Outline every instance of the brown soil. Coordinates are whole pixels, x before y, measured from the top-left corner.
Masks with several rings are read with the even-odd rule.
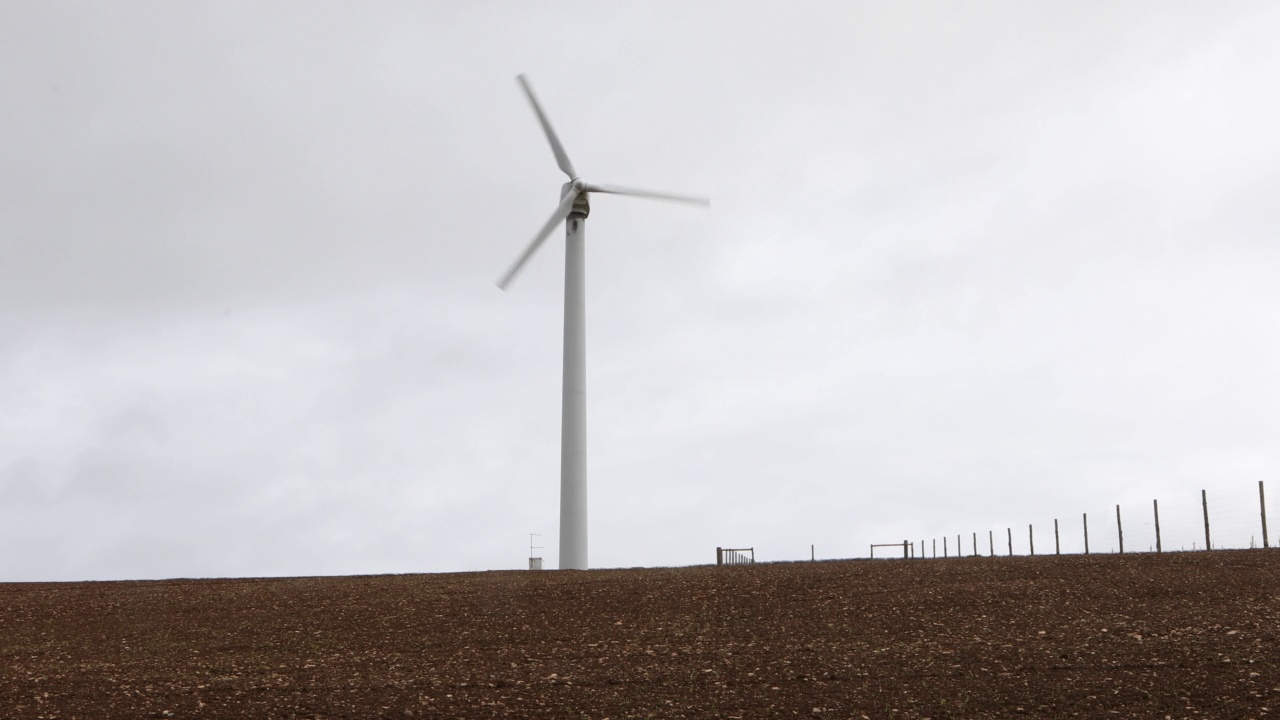
[[[1280,550],[1126,555],[831,562],[575,572],[506,572],[397,576],[0,585],[0,716],[7,718],[200,717],[212,718],[767,717],[1195,717],[1240,718],[1280,715]]]

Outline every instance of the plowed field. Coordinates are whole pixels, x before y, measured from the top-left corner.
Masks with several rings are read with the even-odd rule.
[[[921,718],[1034,717],[1249,718],[1280,714],[1280,550],[1126,555],[830,562],[576,572],[503,572],[393,576],[0,585],[0,718],[267,718],[714,717]]]

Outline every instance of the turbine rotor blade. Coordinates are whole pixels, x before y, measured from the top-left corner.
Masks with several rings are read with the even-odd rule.
[[[706,198],[667,193],[609,185],[583,184],[583,190],[589,192],[624,195],[669,201],[708,207],[710,206],[710,200]]]
[[[505,291],[530,258],[561,222],[567,217],[571,210],[574,202],[580,193],[577,187],[571,185],[561,202],[552,215],[522,253],[498,282],[498,287]]]
[[[550,144],[559,167],[564,172],[572,179],[577,178],[577,174],[565,151],[535,95],[525,74],[519,74],[517,79],[525,93],[539,121]]]

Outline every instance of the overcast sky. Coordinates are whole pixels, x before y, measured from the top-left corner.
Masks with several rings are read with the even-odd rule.
[[[1280,38],[1280,6],[1270,2],[747,3],[0,2],[0,581],[457,571],[524,567],[532,532],[554,568],[558,527],[563,235],[559,230],[507,294],[494,283],[555,207],[563,177],[513,77],[526,71],[578,170],[588,180],[710,196],[711,210],[597,195],[586,227],[590,561],[593,568],[711,563],[715,546],[754,547],[761,560],[864,556],[870,543],[979,535],[1014,530],[1015,550],[1052,550],[1052,520],[1061,518],[1063,551],[1081,550],[1081,513],[1089,512],[1092,550],[1115,548],[1115,504],[1123,506],[1127,550],[1153,545],[1151,499],[1160,498],[1165,548],[1203,546],[1199,490],[1208,489],[1217,542],[1259,544],[1257,481],[1270,481],[1273,537],[1280,528]]]

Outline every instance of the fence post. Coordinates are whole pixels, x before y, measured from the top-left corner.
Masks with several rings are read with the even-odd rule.
[[[932,541],[932,555],[935,560],[936,558],[936,554],[937,546],[936,539],[935,537]]]
[[[1269,547],[1269,543],[1265,507],[1264,483],[1260,479],[1259,484],[1259,492],[1261,515],[1261,519],[1263,542],[1264,549]]]
[[[1210,525],[1207,504],[1207,492],[1202,488],[1202,501],[1206,546],[1206,550],[1211,550]]]
[[[1008,552],[1009,556],[1013,556],[1012,539],[1011,528],[1007,528],[1008,538]]]
[[[814,544],[811,544],[811,561],[812,561],[816,560],[815,549],[815,548]]]
[[[924,555],[925,542],[922,538],[920,546],[920,555],[917,557],[924,560],[927,556]]]
[[[1116,510],[1117,526],[1119,542],[1119,553],[1124,554],[1124,547],[1123,534],[1121,520],[1120,505],[1116,504]]]
[[[1156,550],[1158,553],[1162,552],[1161,534],[1158,507],[1158,500],[1153,498],[1153,507],[1155,527],[1156,537]]]
[[[1059,526],[1058,521],[1055,517],[1054,523],[1055,539],[1055,555],[1060,555],[1060,545]]]
[[[716,550],[717,565],[723,565],[723,551],[722,547],[717,547]]]
[[[1034,556],[1034,543],[1033,526],[1029,523],[1029,546],[1030,556]]]
[[[977,543],[977,536],[975,531],[973,534],[973,554],[976,558],[978,556]]]
[[[1087,513],[1083,513],[1084,544],[1085,555],[1089,555],[1089,540],[1087,520]]]
[[[945,535],[943,539],[944,541],[944,558],[948,558],[948,553],[947,538]]]
[[[989,553],[992,558],[994,555],[993,530],[989,530]]]

